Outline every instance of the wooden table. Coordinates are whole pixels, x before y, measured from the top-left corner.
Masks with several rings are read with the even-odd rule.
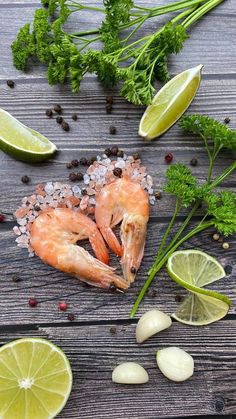
[[[45,265],[37,257],[29,259],[27,252],[16,247],[12,230],[14,224],[9,216],[7,222],[0,224],[1,244],[1,256],[0,343],[27,336],[40,336],[51,340],[65,351],[71,361],[74,377],[72,394],[65,408],[59,417],[65,419],[74,418],[153,419],[202,415],[236,415],[236,318],[235,305],[231,307],[229,314],[220,322],[201,328],[188,327],[176,322],[170,329],[140,345],[135,343],[135,326],[138,319],[130,320],[129,313],[138,291],[143,283],[166,224],[173,208],[173,203],[169,196],[163,194],[163,198],[152,208],[144,260],[135,284],[125,295],[113,294],[84,286],[77,280],[69,277]],[[105,113],[105,97],[109,92],[103,90],[94,77],[86,77],[78,94],[72,94],[67,85],[50,88],[47,83],[44,69],[40,66],[26,73],[18,72],[12,65],[10,45],[20,27],[31,19],[36,8],[40,6],[39,0],[0,0],[0,105],[24,123],[41,132],[54,141],[61,151],[54,160],[41,164],[29,165],[15,160],[1,152],[0,178],[1,185],[0,210],[11,214],[18,205],[22,197],[31,193],[36,184],[52,180],[68,181],[68,171],[65,164],[73,158],[88,157],[102,153],[107,146],[116,144],[127,153],[141,152],[144,163],[153,177],[156,191],[162,189],[166,167],[164,157],[167,151],[174,153],[174,160],[189,164],[191,158],[196,157],[200,164],[192,170],[202,179],[206,177],[207,161],[202,142],[183,135],[177,124],[160,139],[149,144],[143,142],[136,134],[143,108],[131,105],[114,93],[114,111],[111,116]],[[227,0],[191,29],[191,36],[181,53],[170,60],[172,75],[200,63],[205,65],[200,89],[190,109],[191,112],[205,113],[222,121],[229,116],[231,120],[230,126],[236,129],[236,82],[235,69],[236,63],[235,34],[236,0]],[[155,355],[156,350],[167,345],[178,345],[191,353],[195,359],[196,369],[192,380],[182,384],[175,384],[164,378],[156,368]],[[185,247],[198,247],[217,257],[224,266],[231,265],[233,273],[215,285],[218,291],[227,293],[234,303],[236,299],[235,286],[236,270],[235,257],[235,238],[230,238],[230,249],[224,252],[220,244],[212,240],[212,230],[192,239]],[[152,292],[146,297],[137,316],[156,306],[171,314],[176,307],[176,295],[182,295],[183,290],[169,280],[163,269],[151,288],[157,292],[156,298],[151,297]],[[112,370],[117,364],[128,360],[141,362],[150,374],[149,384],[135,387],[114,385],[111,381]],[[45,118],[45,109],[56,103],[62,104],[64,117],[69,120],[73,111],[79,114],[79,121],[71,123],[71,131],[66,133],[52,120]],[[232,161],[232,156],[226,154],[218,160],[217,173]],[[65,299],[69,304],[69,309],[66,313],[58,310],[58,303]],[[30,308],[27,301],[33,296],[41,303],[35,308]],[[118,133],[115,137],[109,134],[109,125],[116,125]],[[235,188],[235,178],[231,177],[225,184],[226,188]],[[16,85],[12,90],[6,84],[6,79],[15,79]],[[30,176],[30,182],[27,186],[21,182],[21,175]],[[84,26],[90,26],[91,14],[86,12]],[[73,323],[67,320],[68,313],[74,313],[75,319]],[[146,30],[153,29],[157,22],[150,22]],[[20,277],[20,282],[12,281],[15,276]]]

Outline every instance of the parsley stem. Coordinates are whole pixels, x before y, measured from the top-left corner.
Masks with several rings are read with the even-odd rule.
[[[226,0],[210,0],[206,3],[205,3],[197,9],[197,11],[191,15],[183,22],[183,26],[187,29],[189,27],[207,13],[214,8],[224,1]]]
[[[158,250],[157,257],[158,258],[162,256],[162,251],[170,232],[172,228],[176,218],[179,212],[180,208],[180,202],[177,198],[176,201],[174,212],[172,217],[165,232],[163,236]]]
[[[159,271],[164,265],[175,250],[186,241],[195,235],[209,227],[213,225],[212,221],[207,221],[205,222],[200,224],[188,233],[176,243],[175,244],[161,259],[158,263],[157,265],[153,266],[144,285],[139,294],[134,304],[129,317],[133,318],[136,313],[137,310],[147,291],[150,286],[156,275]]]

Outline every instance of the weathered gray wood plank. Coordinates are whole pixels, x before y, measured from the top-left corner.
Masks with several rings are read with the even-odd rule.
[[[195,415],[234,414],[236,410],[236,395],[234,383],[236,379],[236,372],[235,368],[236,356],[235,344],[236,334],[235,321],[226,321],[206,327],[193,329],[180,324],[174,323],[171,328],[152,338],[142,345],[137,345],[135,341],[135,325],[116,325],[116,334],[111,334],[110,329],[111,325],[64,327],[41,327],[37,330],[1,331],[0,343],[5,343],[18,337],[37,336],[48,338],[61,347],[69,357],[73,369],[74,383],[71,396],[66,407],[58,417],[65,419],[80,418],[86,419],[101,418],[151,419],[177,417],[188,417]],[[178,384],[168,381],[156,367],[155,354],[157,350],[167,346],[177,346],[187,350],[195,359],[195,373],[189,381]],[[139,362],[147,369],[150,378],[149,384],[140,386],[128,386],[116,385],[110,381],[113,368],[118,364],[127,360]]]
[[[22,324],[46,322],[50,323],[67,322],[67,313],[74,312],[76,321],[90,321],[127,319],[136,297],[137,292],[143,284],[161,238],[166,224],[158,222],[153,219],[149,224],[148,238],[146,246],[144,259],[135,283],[125,294],[114,294],[94,288],[88,288],[79,281],[49,267],[41,262],[39,258],[29,258],[26,250],[17,248],[14,242],[14,235],[7,230],[0,233],[1,243],[1,256],[0,269],[1,281],[0,324]],[[229,313],[236,314],[235,307],[236,298],[235,281],[236,268],[235,259],[236,243],[234,238],[229,239],[230,247],[229,251],[224,251],[219,243],[212,240],[213,229],[196,237],[186,244],[183,248],[199,248],[208,252],[217,258],[225,266],[230,264],[233,273],[210,287],[229,296],[234,301]],[[185,291],[169,279],[165,269],[163,269],[158,276],[141,306],[138,316],[149,309],[157,307],[171,314],[178,307],[175,299],[176,295],[184,295]],[[68,312],[62,312],[58,310],[58,301],[66,300],[69,304]],[[33,296],[41,303],[35,308],[30,308],[27,301]],[[118,261],[112,255],[111,264],[119,268]],[[20,277],[21,281],[16,283],[12,280],[15,275]],[[152,296],[152,290],[156,290],[156,298]]]

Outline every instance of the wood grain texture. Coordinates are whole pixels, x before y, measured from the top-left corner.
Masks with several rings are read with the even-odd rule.
[[[58,417],[65,419],[79,418],[88,419],[94,418],[101,419],[108,418],[117,419],[121,418],[130,419],[150,419],[178,417],[189,417],[193,412],[199,415],[232,414],[236,413],[236,391],[235,387],[236,373],[235,365],[236,361],[235,341],[236,337],[236,321],[225,321],[201,329],[197,328],[193,329],[186,326],[175,323],[167,330],[139,345],[135,341],[135,325],[102,325],[63,327],[40,327],[36,330],[23,330],[8,332],[1,331],[0,343],[4,343],[19,337],[32,336],[40,336],[51,340],[62,348],[68,356],[73,370],[74,382],[71,396],[66,407]],[[177,384],[169,381],[163,376],[157,368],[155,358],[156,351],[163,347],[179,345],[193,356],[195,363],[195,371],[193,376],[189,381]],[[141,363],[149,374],[149,381],[148,385],[134,386],[117,385],[111,382],[112,369],[117,365],[128,360]]]
[[[13,222],[0,223],[0,266],[1,288],[0,311],[0,344],[25,336],[40,336],[50,339],[65,350],[71,362],[74,376],[74,382],[72,394],[66,407],[59,417],[63,419],[155,419],[204,415],[221,418],[236,414],[236,369],[236,313],[235,309],[236,297],[235,285],[236,271],[235,257],[236,245],[235,237],[230,239],[230,250],[223,251],[220,244],[212,240],[213,230],[203,233],[189,242],[184,247],[196,247],[215,255],[223,265],[232,267],[232,273],[211,287],[230,296],[233,302],[228,316],[222,321],[203,328],[191,328],[175,322],[171,328],[141,345],[136,345],[134,335],[136,319],[129,321],[129,313],[138,291],[146,278],[146,273],[154,258],[156,250],[173,207],[173,200],[165,194],[152,208],[144,259],[136,282],[126,294],[113,294],[84,286],[81,282],[45,265],[37,258],[29,259],[27,252],[16,247],[12,230]],[[9,213],[7,220],[12,220],[11,214],[19,204],[22,197],[32,193],[36,184],[50,180],[67,181],[69,172],[64,165],[73,158],[90,157],[102,153],[107,146],[115,143],[127,153],[140,152],[145,166],[153,177],[156,190],[162,190],[166,166],[163,159],[167,151],[174,153],[174,160],[189,164],[192,157],[198,158],[199,165],[192,170],[203,182],[207,171],[207,161],[205,152],[199,139],[184,135],[177,124],[160,139],[151,143],[145,143],[137,136],[138,124],[144,108],[129,104],[119,96],[117,91],[112,92],[104,89],[93,76],[87,76],[84,80],[79,94],[72,94],[68,85],[49,87],[45,77],[45,69],[40,65],[30,69],[25,73],[17,71],[12,64],[10,45],[20,27],[31,20],[35,9],[40,6],[40,0],[0,0],[0,58],[0,106],[7,110],[24,123],[43,133],[56,143],[60,151],[51,161],[41,164],[31,165],[16,161],[0,152],[0,210]],[[182,52],[170,58],[170,70],[172,74],[201,63],[205,64],[201,86],[189,111],[207,114],[223,121],[226,116],[231,117],[230,127],[236,128],[236,68],[235,32],[236,0],[226,0],[221,5],[194,26]],[[171,345],[180,346],[194,355],[196,370],[192,380],[178,385],[167,381],[156,368],[155,353],[157,349]],[[176,296],[184,295],[184,291],[171,281],[163,268],[142,304],[138,316],[147,310],[156,307],[171,314],[177,307]],[[144,386],[118,386],[111,383],[111,372],[116,364],[128,360],[140,362],[150,373],[150,383]],[[61,130],[54,120],[48,120],[44,114],[46,109],[56,103],[62,104],[64,117],[72,127],[68,134]],[[80,22],[75,15],[68,25],[74,28],[79,24],[81,29],[95,26],[101,18],[86,12]],[[232,162],[233,156],[226,153],[217,162],[215,175]],[[105,113],[105,95],[114,93],[114,110],[111,116]],[[161,17],[145,25],[143,33],[148,33],[166,19]],[[225,181],[224,187],[236,190],[236,175]],[[64,299],[70,304],[67,312],[58,311],[58,303]],[[27,301],[31,296],[40,300],[37,308],[30,308]],[[21,184],[20,177],[26,173],[31,178],[29,185]],[[12,77],[16,83],[15,89],[9,89],[5,81]],[[117,136],[109,136],[109,125],[117,126]],[[75,313],[74,323],[68,322],[67,313]],[[154,0],[138,1],[137,4],[154,5]],[[72,122],[71,115],[75,111],[79,116],[78,122]],[[102,2],[85,0],[83,2],[94,6]],[[117,259],[112,257],[112,265],[118,266]],[[116,327],[116,334],[111,334],[110,327]],[[20,282],[12,282],[15,276],[20,277]],[[159,0],[158,5],[172,1]]]

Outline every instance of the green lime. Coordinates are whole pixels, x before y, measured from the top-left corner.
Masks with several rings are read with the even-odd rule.
[[[26,338],[13,341],[5,345],[0,348],[0,417],[3,419],[17,419],[21,418],[36,419],[45,419],[54,418],[63,408],[70,394],[72,385],[72,374],[69,362],[65,354],[57,347],[49,341],[38,338]]]
[[[203,64],[198,66],[184,71],[177,75],[164,85],[162,89],[157,93],[152,102],[147,108],[141,119],[139,127],[139,135],[143,137],[147,140],[151,140],[161,135],[165,132],[179,119],[189,106],[194,98],[200,84],[201,78],[201,71]]]
[[[231,303],[228,297],[219,293],[206,289],[200,288],[206,285],[225,277],[225,272],[223,268],[216,259],[205,253],[200,251],[199,250],[188,250],[178,251],[173,253],[168,260],[167,269],[170,276],[173,280],[190,292],[178,309],[176,313],[171,316],[181,322],[192,325],[202,325],[211,323],[224,317],[227,313]]]
[[[5,152],[17,159],[28,162],[39,162],[50,158],[57,149],[57,147],[44,136],[38,132],[24,125],[7,112],[0,108],[0,149]]]

